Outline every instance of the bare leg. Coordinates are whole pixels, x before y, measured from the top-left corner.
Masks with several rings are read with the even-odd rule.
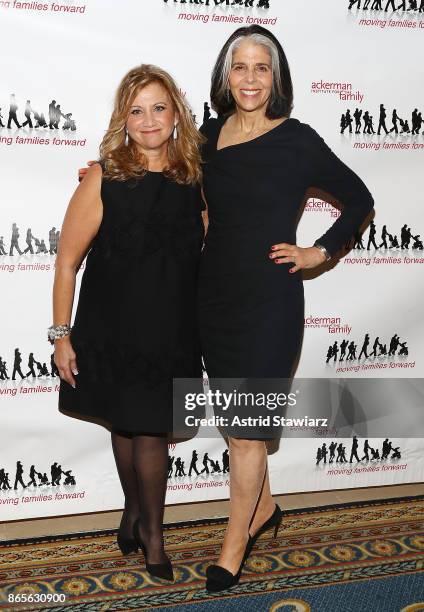
[[[269,469],[267,464],[262,487],[256,508],[253,515],[252,521],[249,528],[249,533],[253,536],[257,531],[272,515],[275,509],[275,502],[271,494],[269,478]]]
[[[230,460],[230,514],[222,548],[217,564],[225,568],[235,575],[238,571],[249,536],[249,526],[264,483],[267,461],[266,445],[263,441],[229,438]]]

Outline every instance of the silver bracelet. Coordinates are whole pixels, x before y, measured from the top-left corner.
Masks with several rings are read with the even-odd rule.
[[[69,335],[72,328],[67,324],[63,325],[51,326],[47,329],[48,340],[51,344],[54,344],[54,340]]]
[[[317,242],[315,242],[313,246],[317,248],[325,255],[326,261],[327,261],[331,259],[331,256],[327,250],[324,246]]]

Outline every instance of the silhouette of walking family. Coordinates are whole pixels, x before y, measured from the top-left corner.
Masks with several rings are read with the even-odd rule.
[[[375,130],[374,119],[368,110],[359,109],[358,106],[352,114],[349,108],[342,114],[340,122],[341,134],[344,134],[347,129],[351,135],[353,132],[353,124],[355,124],[355,134],[360,134],[362,129],[362,134],[374,134],[381,135],[382,130],[387,135],[393,133],[396,135],[403,134],[419,135],[421,127],[424,123],[424,119],[421,112],[416,107],[411,114],[411,124],[409,124],[408,119],[402,119],[398,114],[396,109],[392,109],[391,120],[392,127],[389,130],[386,123],[387,116],[387,112],[384,104],[380,104],[377,132]]]
[[[392,12],[415,11],[420,13],[424,13],[424,0],[402,0],[399,5],[396,5],[394,0],[386,0],[385,6],[383,9],[384,0],[363,0],[362,6],[362,10],[381,11],[388,12],[389,10]],[[349,0],[349,4],[348,8],[349,10],[353,8],[361,9],[361,0]]]
[[[0,256],[5,255],[14,256],[16,251],[19,255],[32,254],[48,254],[52,255],[57,254],[57,250],[60,236],[60,231],[54,226],[49,230],[48,237],[48,248],[45,242],[44,238],[38,238],[33,235],[31,227],[27,229],[25,240],[26,244],[26,249],[21,248],[19,241],[20,235],[19,228],[16,223],[12,223],[10,245],[7,249],[4,240],[4,235],[0,236]]]
[[[227,448],[222,454],[222,464],[220,465],[219,461],[210,458],[208,452],[204,453],[202,462],[203,468],[199,471],[197,463],[199,459],[197,451],[193,450],[188,472],[188,476],[191,477],[193,472],[198,476],[205,473],[206,475],[220,473],[224,474],[229,472],[229,452]],[[168,456],[168,479],[173,477],[186,476],[187,474],[185,470],[185,461],[183,461],[181,457]]]
[[[253,8],[253,7],[269,9],[270,7],[270,0],[173,0],[175,4],[176,3],[183,4],[193,4],[207,6],[243,6],[247,8]],[[164,0],[166,4],[168,0]],[[169,0],[171,2],[173,1]]]
[[[35,359],[33,352],[29,353],[28,362],[28,371],[25,375],[22,371],[22,355],[19,348],[15,348],[14,355],[13,369],[11,379],[15,382],[17,373],[21,378],[21,380],[28,378],[40,378],[46,376],[57,377],[59,374],[57,367],[54,361],[54,351],[50,357],[50,371],[45,362],[41,362]],[[0,357],[0,380],[10,380],[7,368],[7,362]],[[35,368],[39,371],[36,373]]]
[[[360,458],[358,454],[359,444],[357,437],[353,435],[349,461],[346,459],[346,447],[343,443],[339,443],[332,441],[328,446],[324,443],[317,449],[316,458],[316,466],[321,463],[326,464],[328,455],[328,463],[352,463],[354,458],[357,462],[379,460],[383,461],[389,458],[396,459],[401,459],[400,447],[394,447],[387,437],[382,444],[381,455],[379,449],[371,446],[368,439],[365,440],[363,448],[363,456]]]
[[[396,234],[388,231],[386,223],[382,226],[380,238],[380,243],[377,237],[377,228],[375,222],[371,220],[369,228],[368,240],[366,242],[367,246],[365,248],[365,243],[363,239],[363,233],[359,231],[346,243],[345,250],[348,251],[351,249],[359,250],[384,249],[382,250],[394,249],[409,250],[407,249],[419,250],[423,250],[423,243],[419,234],[413,234],[411,228],[405,223],[400,230],[400,240]]]
[[[378,335],[375,339],[372,346],[372,350],[368,352],[370,345],[370,335],[366,332],[362,345],[361,350],[358,356],[356,355],[358,346],[354,341],[345,339],[340,343],[336,341],[328,347],[326,358],[327,365],[332,360],[336,362],[355,360],[368,359],[383,356],[391,357],[397,355],[406,357],[409,353],[406,341],[400,342],[399,336],[395,333],[391,339],[387,350],[387,343],[382,344]]]
[[[33,109],[31,104],[31,100],[27,99],[25,104],[24,113],[25,121],[19,119],[17,114],[19,107],[14,93],[10,94],[9,111],[7,123],[7,129],[12,129],[12,124],[19,129],[27,127],[31,129],[36,128],[40,128],[59,129],[59,123],[64,120],[61,127],[65,130],[76,131],[76,122],[72,117],[72,113],[63,113],[60,104],[53,99],[48,106],[48,123],[43,112],[39,112]],[[0,108],[0,128],[6,127],[2,120],[1,107]]]
[[[46,472],[42,472],[37,470],[34,464],[31,465],[29,472],[29,476],[30,480],[27,482],[24,481],[24,468],[22,463],[19,459],[16,464],[15,477],[13,489],[17,490],[19,485],[24,489],[31,486],[36,487],[46,485],[54,486],[65,485],[75,485],[76,483],[75,477],[71,474],[72,470],[63,470],[61,465],[56,462],[53,463],[50,468],[50,481]],[[9,472],[5,472],[5,468],[0,468],[0,490],[8,490],[12,489],[9,477]],[[62,483],[61,482],[62,476],[66,477]]]

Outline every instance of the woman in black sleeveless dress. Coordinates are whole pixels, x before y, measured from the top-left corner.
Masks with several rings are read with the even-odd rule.
[[[248,378],[247,385],[265,391],[256,379],[291,379],[301,347],[304,319],[304,299],[301,269],[314,268],[336,253],[356,231],[372,208],[373,200],[362,180],[340,160],[310,126],[290,117],[293,96],[289,68],[281,45],[269,31],[258,26],[238,29],[226,42],[218,58],[212,77],[211,100],[219,119],[210,119],[200,129],[209,141],[203,146],[203,189],[208,208],[209,223],[201,261],[199,285],[199,316],[202,352],[207,373],[211,379]],[[260,533],[271,527],[278,529],[282,513],[271,497],[264,438],[270,437],[265,426],[248,432],[228,428],[231,472],[230,487],[230,517],[219,560],[207,570],[207,589],[213,591],[223,590],[237,583],[245,560]],[[296,226],[305,193],[310,186],[318,187],[340,200],[343,210],[338,219],[312,247],[303,248],[296,246]]]
[[[58,253],[53,294],[54,326],[50,333],[55,345],[55,361],[60,373],[59,409],[66,413],[94,417],[112,428],[112,445],[125,498],[125,507],[118,535],[118,543],[123,554],[143,549],[148,571],[156,576],[173,579],[172,567],[164,551],[162,527],[168,464],[167,432],[172,431],[172,381],[174,377],[201,377],[201,357],[196,318],[196,280],[204,231],[201,215],[199,136],[190,113],[176,85],[168,74],[154,66],[144,65],[127,73],[118,89],[113,115],[100,149],[101,162],[91,168],[73,196],[64,220]],[[76,271],[90,247],[82,280],[74,324],[69,334]]]
[[[197,272],[203,236],[199,187],[180,185],[158,171],[148,171],[142,179],[121,181],[103,178],[101,188],[103,211],[102,222],[91,246],[81,284],[77,309],[70,339],[77,355],[78,373],[75,389],[64,380],[60,381],[59,408],[102,419],[113,427],[128,432],[171,432],[173,428],[172,415],[172,377],[197,377],[201,375],[201,361],[195,310]]]

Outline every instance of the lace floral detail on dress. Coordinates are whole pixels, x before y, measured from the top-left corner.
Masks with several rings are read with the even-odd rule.
[[[146,225],[146,230],[143,248],[143,254],[147,256],[162,249],[166,252],[167,255],[179,259],[184,259],[197,253],[200,254],[203,238],[203,233],[201,227],[201,219],[194,217],[188,217],[172,222],[167,221],[159,215],[151,215],[149,221]]]
[[[127,214],[120,224],[106,223],[93,242],[93,253],[100,255],[103,259],[109,259],[116,255],[120,257],[124,255],[133,256],[136,252],[146,257],[162,249],[170,256],[182,259],[200,252],[203,240],[203,233],[200,219],[193,216],[171,221],[162,215],[150,214],[148,222],[136,215]]]
[[[196,377],[201,375],[201,362],[200,351],[176,349],[171,356],[166,354],[145,354],[140,347],[132,345],[118,345],[110,342],[102,344],[73,339],[72,344],[77,356],[77,363],[80,374],[86,381],[123,384],[129,385],[143,383],[148,387],[155,387],[165,383],[172,384],[172,377]]]
[[[137,251],[144,242],[144,238],[146,226],[145,220],[138,214],[126,211],[122,213],[122,220],[118,223],[113,224],[110,220],[106,220],[102,226],[93,243],[93,252],[105,259],[109,259],[115,254],[122,254],[126,253],[130,255]]]

